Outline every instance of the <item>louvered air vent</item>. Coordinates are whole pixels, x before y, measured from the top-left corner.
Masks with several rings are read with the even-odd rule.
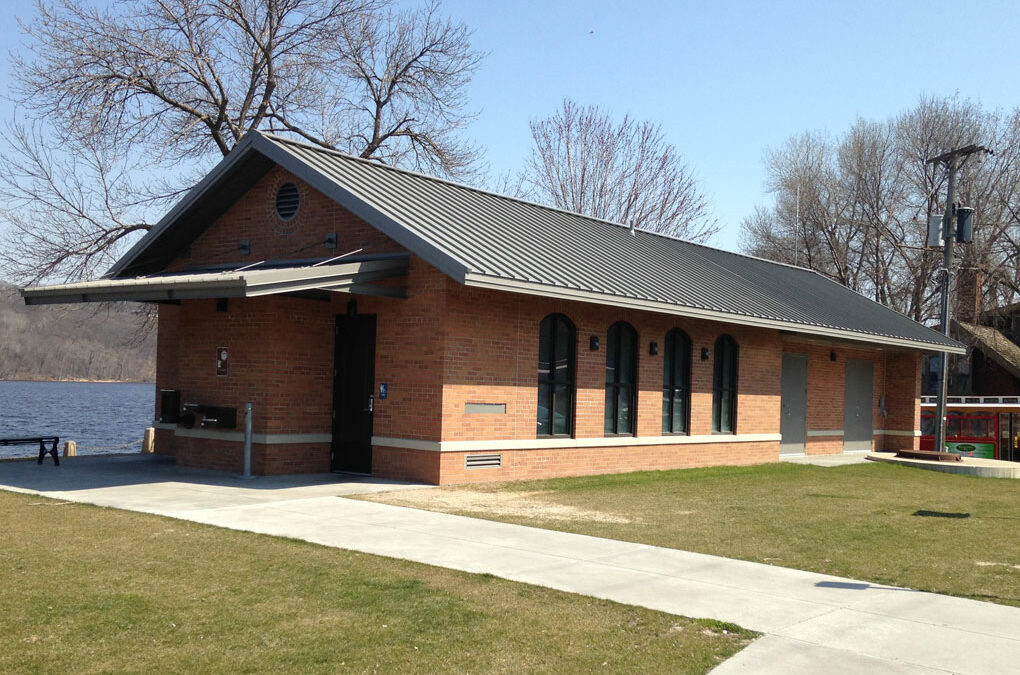
[[[280,186],[277,192],[275,204],[276,212],[281,219],[286,221],[292,219],[296,214],[299,208],[300,194],[298,187],[294,183],[288,182]]]
[[[469,469],[476,468],[500,468],[502,465],[502,454],[487,454],[485,455],[469,455],[465,456],[465,468]]]

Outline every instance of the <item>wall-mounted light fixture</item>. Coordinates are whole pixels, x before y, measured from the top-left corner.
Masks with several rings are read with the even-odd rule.
[[[658,346],[657,342],[653,341],[649,343],[649,354],[653,356],[658,354],[659,350],[659,346]]]
[[[710,352],[708,347],[704,347],[702,348],[701,349],[701,361],[705,361],[709,360],[710,356]]]
[[[830,351],[830,355],[829,356],[831,361],[836,362],[837,358],[835,351]]]
[[[326,249],[337,249],[337,235],[334,231],[333,233],[328,233],[325,238],[323,243]]]
[[[251,247],[250,240],[246,239],[240,240],[239,252],[242,257],[250,255],[251,251]]]
[[[591,335],[589,339],[589,347],[590,351],[598,351],[600,346],[599,336],[595,335]]]

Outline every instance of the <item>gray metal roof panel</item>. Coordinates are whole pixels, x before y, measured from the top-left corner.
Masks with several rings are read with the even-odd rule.
[[[328,177],[336,187],[385,214],[420,241],[456,259],[470,275],[642,300],[732,315],[737,322],[742,315],[789,325],[789,330],[811,333],[814,326],[864,336],[886,337],[936,348],[961,349],[960,344],[809,270],[758,259],[639,230],[633,233],[625,226],[487,192],[266,134],[265,139]]]

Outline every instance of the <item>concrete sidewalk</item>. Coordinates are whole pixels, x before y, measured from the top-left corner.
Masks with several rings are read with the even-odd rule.
[[[311,542],[473,572],[484,572],[519,581],[684,615],[720,619],[762,632],[766,635],[714,671],[718,673],[909,673],[1016,673],[1020,662],[1020,609],[711,556],[340,498],[343,494],[398,489],[403,485],[330,476],[267,478],[245,481],[209,472],[183,470],[148,458],[68,460],[58,468],[21,462],[0,464],[0,487],[63,499],[147,512],[230,528],[303,539]]]

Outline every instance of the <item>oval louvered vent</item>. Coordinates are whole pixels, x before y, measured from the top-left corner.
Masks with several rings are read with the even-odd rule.
[[[291,220],[296,214],[299,208],[300,194],[298,187],[294,183],[288,182],[280,186],[276,195],[275,206],[277,215],[284,221]]]

